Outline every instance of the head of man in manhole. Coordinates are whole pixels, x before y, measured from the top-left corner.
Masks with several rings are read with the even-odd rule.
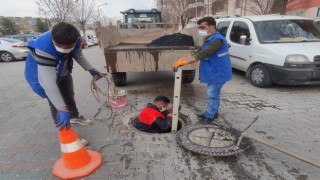
[[[160,95],[156,97],[152,103],[148,103],[146,107],[144,107],[138,116],[138,119],[134,125],[138,130],[151,133],[166,133],[171,131],[172,117],[172,108],[167,106],[170,104],[170,100],[165,96]]]

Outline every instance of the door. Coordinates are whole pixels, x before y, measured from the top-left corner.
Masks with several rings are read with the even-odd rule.
[[[240,21],[235,21],[232,26],[228,39],[229,47],[229,51],[231,58],[232,66],[237,69],[244,71],[246,71],[249,65],[248,59],[249,61],[250,48],[252,48],[250,44],[250,42],[251,34],[248,26],[247,23]],[[240,37],[244,35],[247,37],[246,43],[241,45],[241,41]]]

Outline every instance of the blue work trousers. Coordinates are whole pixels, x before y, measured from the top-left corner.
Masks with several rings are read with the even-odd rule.
[[[220,101],[220,95],[221,89],[224,84],[225,83],[210,83],[208,84],[207,85],[207,91],[208,105],[205,112],[204,111],[204,116],[207,118],[214,118],[214,116],[218,113],[219,109]]]

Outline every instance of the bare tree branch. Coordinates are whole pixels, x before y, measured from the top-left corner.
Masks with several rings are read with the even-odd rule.
[[[94,12],[95,4],[96,6],[95,0],[79,0],[75,9],[73,10],[72,15],[73,15],[73,19],[79,23],[81,31],[82,31],[83,35],[85,35],[85,30],[86,24],[92,20],[95,16]]]
[[[187,13],[188,8],[187,6],[188,2],[187,1],[189,0],[157,0],[157,3],[163,13],[164,19],[168,20],[174,18],[174,25],[176,17],[179,17],[180,21],[182,27],[184,27],[188,20]]]
[[[74,10],[75,6],[75,1],[73,0],[37,0],[36,3],[38,6],[38,13],[46,18],[48,18],[52,19],[57,22],[68,21],[70,17],[72,11]]]
[[[269,14],[271,10],[274,0],[247,0],[247,8],[246,10],[253,13],[254,14],[261,15],[265,14]]]

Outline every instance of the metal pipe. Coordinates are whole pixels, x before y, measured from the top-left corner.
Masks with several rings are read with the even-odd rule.
[[[303,161],[319,168],[320,168],[320,164],[314,161],[308,159],[296,153],[290,151],[279,146],[263,140],[255,136],[246,134],[244,132],[248,129],[258,120],[259,116],[258,116],[254,119],[255,120],[248,125],[242,132],[237,143],[238,148],[239,147],[244,136],[245,137],[265,145],[281,152],[291,156],[295,158]]]
[[[279,146],[263,140],[255,136],[244,134],[240,135],[247,138],[248,138],[255,141],[263,144],[267,146],[277,150],[281,152],[291,156],[295,158],[305,162],[309,164],[317,167],[320,168],[320,164],[319,163],[312,160],[306,158],[296,153],[290,151]],[[240,141],[237,143],[240,144]]]
[[[176,133],[177,131],[178,122],[179,116],[180,96],[181,90],[182,70],[182,69],[180,66],[175,73],[174,93],[173,108],[172,125],[172,133]]]

